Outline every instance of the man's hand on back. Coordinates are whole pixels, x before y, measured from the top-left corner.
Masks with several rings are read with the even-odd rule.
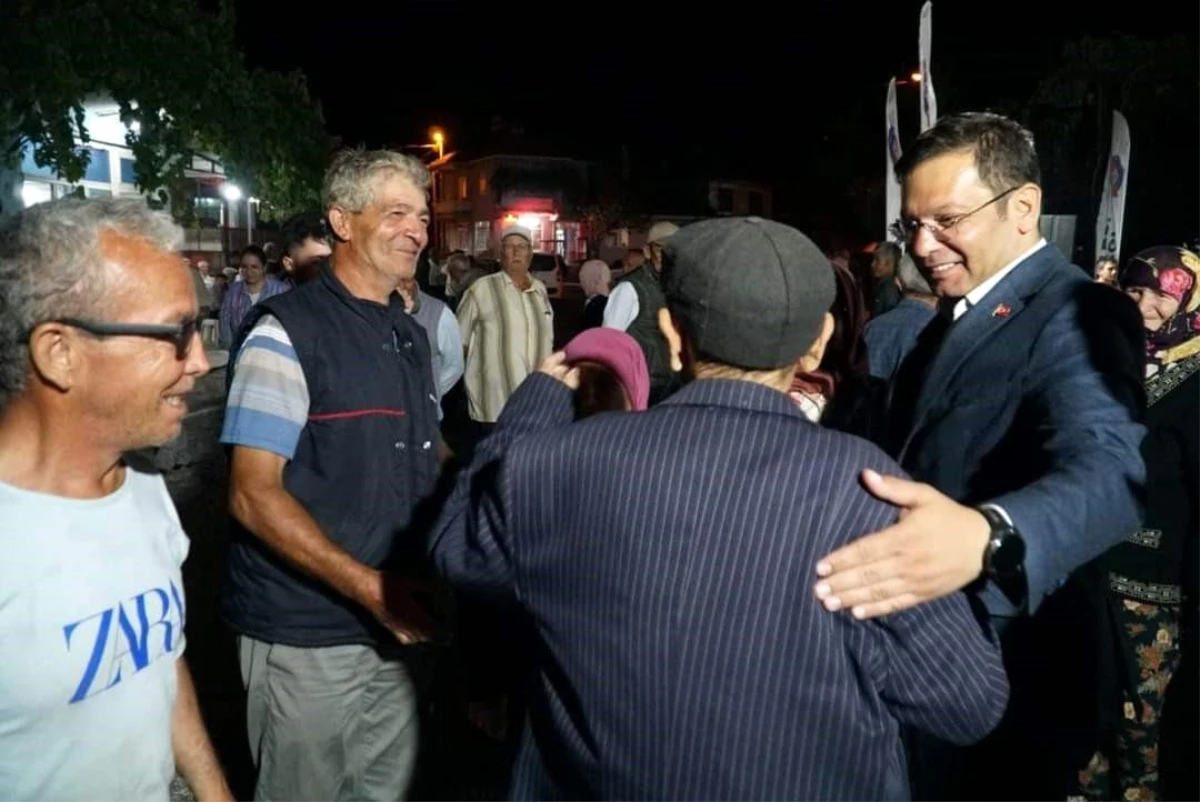
[[[928,485],[881,475],[869,470],[862,473],[865,486],[875,497],[902,508],[897,523],[881,531],[861,538],[826,556],[818,563],[817,572],[821,578],[814,590],[829,611],[848,609],[861,620],[890,614],[950,594],[979,578],[991,529],[981,512],[959,504]]]

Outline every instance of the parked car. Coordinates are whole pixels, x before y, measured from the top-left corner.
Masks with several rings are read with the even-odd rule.
[[[530,269],[532,275],[542,281],[546,286],[550,297],[561,297],[565,270],[565,265],[561,257],[556,254],[544,253],[533,253]]]

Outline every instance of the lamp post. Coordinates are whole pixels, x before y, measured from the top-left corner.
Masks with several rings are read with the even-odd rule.
[[[254,232],[257,216],[257,207],[260,202],[258,198],[251,197],[247,199],[247,236],[248,244],[254,244]]]
[[[444,157],[445,134],[441,129],[435,127],[430,130],[431,143],[423,146],[437,151],[437,158],[431,168],[432,175],[431,186],[431,203],[433,207],[432,222],[432,230],[430,234],[430,246],[433,253],[437,253],[437,248],[441,246],[441,241],[437,212],[439,176],[438,169]]]
[[[224,250],[228,253],[231,249],[230,236],[231,229],[236,223],[235,204],[242,199],[243,195],[241,188],[232,182],[227,181],[220,186],[220,193],[226,202],[222,207],[222,234]],[[228,213],[225,212],[228,207]]]

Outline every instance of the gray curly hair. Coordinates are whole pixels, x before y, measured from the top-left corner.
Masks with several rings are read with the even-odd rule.
[[[350,212],[361,212],[371,203],[377,179],[381,173],[398,173],[424,192],[428,192],[430,187],[430,176],[425,164],[414,156],[386,150],[349,149],[338,152],[325,174],[322,190],[322,205],[327,210],[336,204]]]
[[[109,288],[99,253],[101,231],[113,231],[144,240],[164,251],[178,251],[184,234],[167,213],[151,210],[143,198],[91,199],[68,198],[35,205],[16,214],[0,227],[0,411],[25,388],[29,370],[28,338],[34,327],[46,321],[70,317],[102,317]]]

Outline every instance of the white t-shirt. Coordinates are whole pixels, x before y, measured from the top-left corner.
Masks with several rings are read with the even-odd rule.
[[[170,718],[177,690],[176,660],[184,653],[184,602],[181,566],[190,547],[162,477],[127,469],[122,487],[103,499],[75,500],[28,491],[0,482],[0,799],[166,800],[174,771]]]

